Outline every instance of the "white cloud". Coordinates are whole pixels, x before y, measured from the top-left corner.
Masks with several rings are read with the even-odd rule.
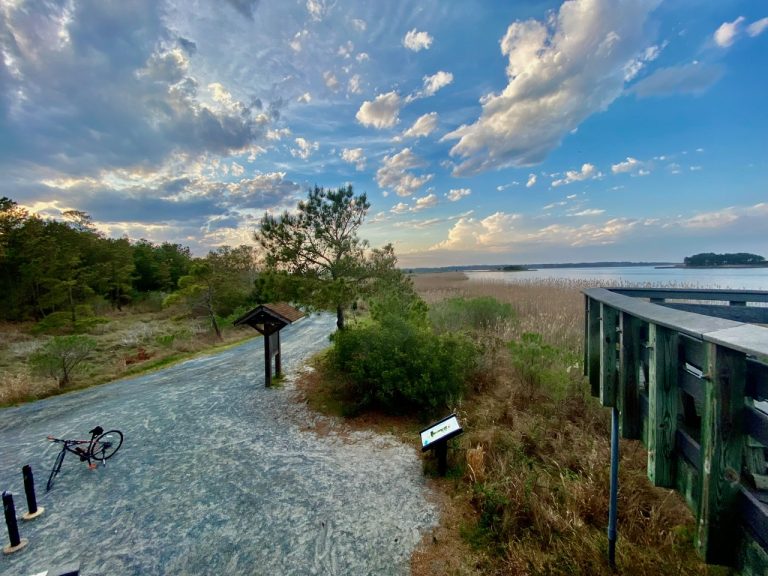
[[[732,45],[740,31],[741,26],[745,19],[743,16],[739,16],[737,19],[731,22],[724,22],[716,31],[713,36],[715,43],[721,47],[728,47]]]
[[[722,65],[716,64],[707,64],[696,61],[687,64],[666,68],[657,69],[654,73],[642,79],[631,87],[630,91],[642,98],[652,96],[679,93],[701,94],[717,82],[722,76],[724,72]]]
[[[592,163],[584,163],[579,171],[571,170],[567,171],[564,178],[555,180],[551,183],[555,187],[565,185],[578,181],[583,181],[589,179],[593,179],[601,177],[602,175]]]
[[[481,101],[483,109],[477,121],[469,125],[463,125],[444,138],[459,140],[451,149],[451,155],[464,158],[454,171],[456,175],[480,173],[487,170],[511,166],[524,166],[539,163],[588,117],[607,108],[623,91],[627,65],[649,50],[644,26],[648,17],[660,0],[636,0],[618,3],[613,0],[573,0],[564,3],[545,23],[534,20],[518,21],[510,25],[501,42],[501,52],[508,57],[507,75],[510,82],[502,92],[485,96]]]
[[[306,92],[297,98],[297,102],[304,103],[308,103],[312,100],[310,92]]]
[[[370,59],[369,55],[364,52],[360,52],[355,58],[358,63],[361,63]]]
[[[625,161],[620,162],[611,166],[611,169],[614,174],[623,173],[630,173],[640,169],[644,163],[632,157],[627,157]]]
[[[417,52],[423,49],[429,49],[434,39],[425,31],[417,31],[415,28],[407,32],[403,40],[403,45],[410,50]]]
[[[334,73],[330,71],[323,72],[323,78],[326,86],[333,91],[337,91],[339,88],[339,82]]]
[[[271,129],[267,130],[266,134],[267,140],[279,141],[283,138],[289,136],[291,133],[290,129],[286,128],[280,129]]]
[[[328,13],[333,7],[336,1],[337,0],[307,0],[306,5],[307,10],[311,18],[316,21],[322,21]]]
[[[412,169],[426,166],[425,162],[413,154],[410,148],[405,148],[398,153],[391,156],[385,156],[382,162],[382,166],[377,170],[376,181],[381,188],[392,188],[399,197],[412,196],[419,188],[432,179],[432,174],[417,176],[407,171]]]
[[[433,246],[431,250],[445,249],[452,250],[468,250],[477,249],[492,250],[496,247],[508,244],[512,239],[513,223],[520,218],[520,215],[497,212],[483,219],[477,219],[469,217],[461,217],[449,231],[447,239]]]
[[[594,216],[602,214],[606,211],[602,209],[586,209],[581,211],[580,211],[573,214],[573,216],[579,216],[577,217],[586,216]]]
[[[417,99],[433,96],[437,91],[453,82],[453,73],[443,71],[439,71],[433,75],[428,75],[423,77],[423,88],[420,90],[406,97],[406,102],[411,102]]]
[[[393,91],[388,93],[376,96],[375,101],[365,101],[361,106],[356,115],[356,119],[364,126],[371,126],[378,129],[394,127],[399,121],[398,116],[401,104],[400,97],[396,92]]]
[[[295,142],[298,148],[290,150],[291,155],[303,159],[308,159],[312,152],[319,149],[319,143],[309,141],[301,137],[295,138]]]
[[[763,33],[768,27],[768,17],[765,17],[752,23],[747,27],[747,32],[750,37],[755,37]]]
[[[471,189],[467,188],[462,188],[460,189],[452,189],[447,193],[445,195],[448,200],[452,202],[458,201],[458,200],[471,194]]]
[[[360,171],[364,170],[366,161],[362,148],[356,148],[350,149],[344,148],[342,151],[341,158],[348,163],[355,164],[356,169]]]
[[[361,83],[361,79],[360,75],[356,74],[349,78],[348,85],[348,89],[349,93],[354,94],[358,94],[362,92]]]
[[[354,50],[354,46],[351,41],[347,41],[347,42],[339,47],[336,54],[346,59],[350,58]]]
[[[353,19],[352,22],[354,28],[359,32],[364,32],[367,28],[367,24],[365,20],[359,19]]]
[[[401,202],[400,202],[394,206],[393,207],[390,211],[396,214],[401,214],[409,211],[409,207],[407,203]]]
[[[532,173],[530,173],[526,185],[527,188],[530,188],[536,184],[537,180],[537,175]]]
[[[413,212],[421,211],[422,210],[436,206],[438,203],[438,196],[433,193],[423,197],[417,198],[415,204],[412,209]]]
[[[310,33],[306,30],[302,30],[295,34],[293,40],[289,44],[292,50],[298,53],[302,51],[304,39],[305,41],[308,37]]]
[[[240,177],[244,173],[245,169],[244,167],[236,162],[232,161],[231,167],[230,171],[233,176]]]
[[[429,136],[437,128],[438,116],[437,112],[430,112],[432,113],[425,114],[418,118],[411,127],[406,130],[403,134],[403,138],[416,138]]]

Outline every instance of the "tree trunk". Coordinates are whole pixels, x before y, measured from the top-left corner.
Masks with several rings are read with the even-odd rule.
[[[343,306],[338,305],[336,310],[337,316],[337,320],[336,324],[339,331],[344,330],[345,326],[345,323]]]
[[[211,321],[211,324],[215,332],[216,336],[218,340],[223,340],[222,334],[220,329],[216,320],[215,313],[212,303],[212,295],[210,289],[206,299],[206,303]]]

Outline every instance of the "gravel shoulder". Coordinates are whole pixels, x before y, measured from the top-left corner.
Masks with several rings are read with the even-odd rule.
[[[213,355],[199,357],[158,372],[0,411],[0,489],[13,491],[18,515],[25,511],[21,466],[29,463],[35,472],[39,505],[46,507],[43,517],[20,525],[21,535],[31,543],[24,551],[0,558],[0,574],[26,575],[79,560],[82,575],[179,574],[377,574],[408,574],[410,556],[425,531],[437,524],[437,510],[429,500],[417,450],[389,436],[337,430],[334,425],[295,401],[293,382],[308,357],[326,347],[335,319],[324,315],[309,317],[282,331],[283,367],[287,377],[282,389],[263,388],[263,351],[261,338]],[[57,450],[45,437],[84,437],[95,425],[123,430],[126,443],[108,465],[92,472],[69,454],[52,491],[45,493],[45,483]],[[321,421],[326,433],[316,434],[312,431]]]

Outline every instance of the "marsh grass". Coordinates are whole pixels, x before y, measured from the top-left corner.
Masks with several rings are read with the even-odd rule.
[[[483,383],[456,408],[466,433],[457,440],[449,464],[463,473],[460,479],[439,481],[440,489],[446,491],[442,524],[414,556],[412,566],[415,576],[431,574],[611,574],[606,558],[610,452],[609,412],[590,396],[581,369],[584,300],[580,290],[595,284],[575,281],[525,281],[510,283],[466,279],[461,273],[414,275],[414,287],[431,306],[450,298],[492,297],[513,307],[515,318],[497,325],[493,331],[476,334],[493,358],[485,358]],[[639,442],[621,441],[617,572],[625,574],[699,574],[728,573],[701,563],[693,549],[694,518],[678,493],[652,486],[646,476],[647,453]]]

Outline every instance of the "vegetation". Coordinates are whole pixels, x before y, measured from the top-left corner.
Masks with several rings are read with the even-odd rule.
[[[345,310],[360,298],[375,292],[377,283],[397,278],[400,274],[395,268],[396,259],[391,245],[367,252],[368,242],[357,237],[357,232],[363,221],[370,205],[365,194],[355,196],[351,186],[328,191],[317,186],[309,191],[307,200],[299,203],[295,214],[287,212],[277,217],[265,213],[254,236],[264,250],[268,275],[257,286],[257,300],[270,301],[276,293],[284,299],[295,301],[314,308],[334,311],[337,316],[337,328],[342,331],[345,327]]]
[[[700,253],[684,258],[684,265],[692,267],[738,266],[764,266],[768,265],[764,257],[755,254],[747,253],[728,253],[724,254],[706,253]]]
[[[55,378],[59,387],[68,385],[72,376],[75,372],[82,368],[84,362],[96,346],[96,341],[92,338],[80,335],[55,337],[42,347],[31,355],[29,362],[33,372],[50,377]]]
[[[470,282],[460,273],[413,276],[416,291],[429,306],[429,316],[439,326],[459,310],[464,321],[447,323],[446,330],[468,334],[478,349],[476,367],[464,387],[466,397],[454,400],[450,408],[457,412],[466,433],[451,441],[448,478],[432,480],[443,512],[441,525],[428,536],[411,561],[414,576],[433,574],[610,574],[606,553],[610,448],[608,414],[587,393],[579,363],[582,354],[583,308],[582,284],[574,282],[520,282],[513,284]],[[646,453],[639,442],[622,441],[620,471],[618,573],[689,574],[718,573],[698,560],[692,545],[694,519],[679,494],[652,487],[646,477]],[[310,405],[336,407],[334,402],[346,400],[338,393],[326,401],[337,388],[321,364],[308,383]],[[500,322],[475,322],[466,308],[513,310]],[[419,422],[398,424],[412,442]],[[368,415],[362,415],[363,422],[377,422]],[[313,396],[323,398],[322,402],[311,401]],[[398,425],[383,417],[388,426]]]

